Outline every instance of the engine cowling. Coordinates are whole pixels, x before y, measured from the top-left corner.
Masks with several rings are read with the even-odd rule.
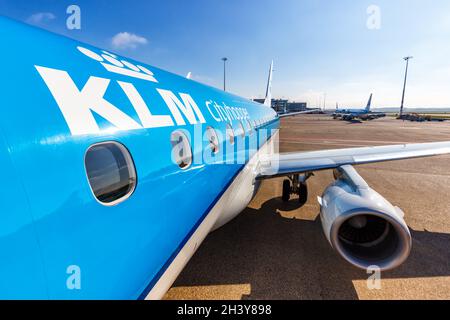
[[[404,214],[400,208],[395,207],[368,185],[352,166],[343,166],[333,171],[336,181],[327,188],[320,200],[321,208],[321,220],[325,235],[332,246],[343,258],[353,265],[362,269],[366,269],[370,266],[377,266],[382,270],[388,270],[398,267],[407,259],[411,251],[412,241],[410,231],[403,218]]]

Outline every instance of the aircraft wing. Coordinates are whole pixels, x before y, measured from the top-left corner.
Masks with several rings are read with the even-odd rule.
[[[257,179],[261,180],[290,175],[337,168],[346,165],[355,165],[415,158],[434,156],[446,154],[450,154],[450,141],[443,142],[381,146],[328,150],[308,152],[285,153],[272,155],[266,158],[262,158],[259,163]]]
[[[315,109],[311,110],[308,110],[299,112],[295,112],[284,114],[278,114],[279,118],[283,118],[297,115],[304,114],[308,114],[313,113],[319,111],[319,109]]]

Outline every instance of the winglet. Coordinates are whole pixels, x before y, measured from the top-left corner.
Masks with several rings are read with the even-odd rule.
[[[186,76],[187,79],[191,79],[192,74],[193,73],[189,72],[188,73]]]
[[[273,60],[272,60],[269,71],[268,81],[267,83],[266,94],[264,104],[266,106],[271,107],[272,93],[271,91],[272,87],[273,66]]]
[[[369,112],[371,107],[372,98],[373,94],[371,93],[366,107],[366,111]]]

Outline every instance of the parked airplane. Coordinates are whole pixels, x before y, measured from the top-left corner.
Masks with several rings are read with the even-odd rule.
[[[329,242],[345,260],[360,268],[376,264],[383,270],[397,267],[407,258],[411,248],[411,236],[400,209],[392,205],[367,185],[351,165],[437,155],[450,153],[450,142],[389,146],[280,154],[274,152],[280,119],[271,108],[130,59],[4,18],[0,18],[3,45],[0,55],[3,62],[1,79],[3,115],[0,119],[0,163],[3,181],[0,205],[0,298],[53,299],[157,299],[163,296],[208,234],[237,216],[249,203],[264,179],[287,177],[283,185],[283,199],[288,200],[294,192],[305,200],[307,179],[317,170],[334,170],[335,179],[320,198],[322,227]]]
[[[338,109],[336,106],[336,110],[333,114],[333,118],[336,119],[340,119],[344,120],[349,121],[356,119],[365,120],[372,120],[380,117],[385,116],[380,113],[377,113],[371,112],[371,106],[372,98],[373,94],[371,94],[368,101],[367,105],[365,109]]]

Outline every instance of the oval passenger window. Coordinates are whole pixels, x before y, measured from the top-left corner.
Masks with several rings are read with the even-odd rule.
[[[242,122],[240,120],[239,122],[239,129],[241,137],[245,137],[246,134],[245,129]]]
[[[209,142],[210,147],[212,152],[213,153],[215,154],[219,152],[219,140],[216,131],[211,127],[207,127],[206,132],[207,138]]]
[[[231,125],[229,124],[227,124],[226,130],[227,134],[230,144],[234,144],[235,142],[235,138],[233,129]]]
[[[132,194],[136,187],[137,179],[135,167],[129,152],[122,144],[115,142],[106,142],[93,145],[87,151],[85,157],[85,167],[90,187],[96,199],[101,203],[105,205],[114,205],[127,199]]]
[[[189,168],[192,163],[192,152],[190,143],[188,138],[183,132],[179,131],[174,131],[171,136],[172,152],[172,161],[178,165],[181,169],[185,169]]]

